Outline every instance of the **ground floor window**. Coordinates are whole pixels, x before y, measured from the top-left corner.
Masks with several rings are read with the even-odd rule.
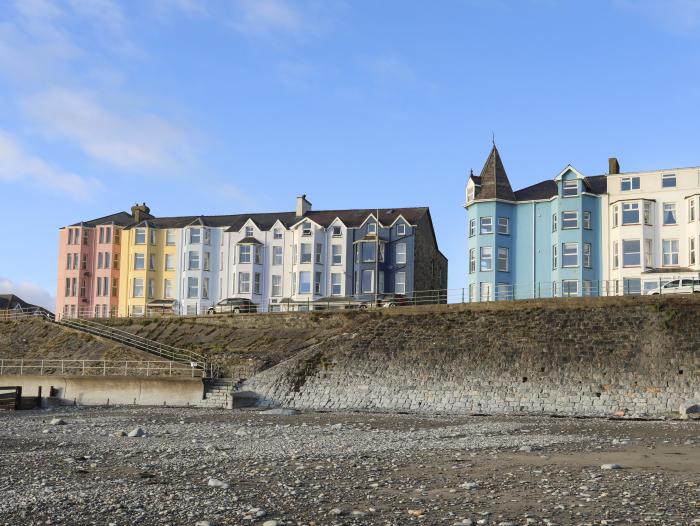
[[[628,295],[637,295],[641,294],[641,279],[630,278],[624,279],[623,284],[623,294]]]
[[[406,285],[405,280],[406,282],[405,272],[397,272],[395,278],[395,294],[405,294],[406,290]]]
[[[565,297],[578,296],[579,292],[579,282],[576,280],[562,280],[562,295]]]
[[[508,283],[498,283],[496,286],[496,299],[501,301],[511,299],[513,298],[511,287]]]
[[[144,308],[141,304],[140,306],[135,305],[133,306],[132,307],[132,315],[135,316],[143,316],[144,314]]]
[[[590,296],[594,295],[592,280],[584,280],[583,283],[583,295],[586,296]]]
[[[490,282],[480,282],[480,301],[493,301],[492,292],[492,286]]]

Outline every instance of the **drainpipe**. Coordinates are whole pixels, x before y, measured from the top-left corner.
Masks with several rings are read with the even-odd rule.
[[[533,231],[532,237],[533,249],[533,296],[536,285],[536,263],[537,259],[536,254],[536,204],[534,201],[532,205],[533,207],[533,227],[532,231]]]

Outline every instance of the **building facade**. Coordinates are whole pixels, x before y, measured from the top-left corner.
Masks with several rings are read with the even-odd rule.
[[[700,169],[694,168],[628,173],[620,173],[618,159],[610,158],[608,174],[587,177],[570,165],[554,178],[517,191],[512,190],[498,150],[494,145],[480,175],[471,174],[467,183],[466,199],[469,227],[468,248],[469,268],[468,273],[469,297],[471,301],[567,296],[639,294],[655,292],[662,285],[679,278],[697,277],[700,270],[698,247],[700,243]]]
[[[440,253],[428,208],[409,208],[362,210],[314,211],[306,196],[298,198],[293,212],[209,216],[153,217],[145,204],[134,207],[131,214],[123,213],[61,229],[59,257],[63,262],[77,252],[78,269],[73,267],[73,255],[65,268],[59,262],[59,286],[56,310],[63,316],[143,315],[148,312],[159,311],[194,315],[204,313],[223,298],[247,298],[261,310],[295,310],[311,308],[320,303],[375,298],[388,293],[412,297],[418,292],[445,290],[447,286],[447,259]],[[112,228],[109,241],[99,230],[108,226]],[[83,270],[83,253],[87,254]]]

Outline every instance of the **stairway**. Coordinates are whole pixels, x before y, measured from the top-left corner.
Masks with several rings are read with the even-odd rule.
[[[233,397],[236,390],[236,381],[232,379],[216,378],[205,379],[204,394],[204,398],[198,407],[227,408],[233,407]]]
[[[74,318],[63,318],[58,323],[64,326],[84,332],[110,339],[114,341],[174,362],[187,364],[191,364],[197,369],[201,370],[203,377],[215,376],[214,366],[206,361],[203,355],[184,349],[178,348],[165,344],[107,325],[84,319]]]

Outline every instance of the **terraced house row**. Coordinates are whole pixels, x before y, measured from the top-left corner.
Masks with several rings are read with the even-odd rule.
[[[314,211],[306,196],[300,196],[293,212],[206,216],[154,217],[145,203],[131,208],[131,213],[122,212],[60,228],[56,315],[72,317],[140,316],[153,311],[193,314],[204,314],[219,301],[229,298],[245,299],[261,310],[295,310],[354,301],[375,300],[389,294],[408,298],[416,291],[441,290],[447,288],[447,260],[439,250],[428,208],[411,208]]]
[[[479,176],[471,174],[467,182],[465,207],[468,215],[468,297],[472,301],[542,297],[657,293],[661,287],[696,283],[700,272],[700,167],[621,173],[617,159],[610,158],[608,174],[587,176],[569,165],[553,178],[514,192],[495,144]]]

